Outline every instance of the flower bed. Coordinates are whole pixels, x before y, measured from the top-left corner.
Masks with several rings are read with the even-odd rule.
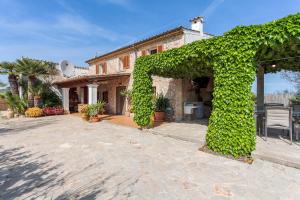
[[[55,115],[60,115],[64,114],[64,109],[60,107],[46,107],[42,109],[44,110],[43,111],[46,116]]]

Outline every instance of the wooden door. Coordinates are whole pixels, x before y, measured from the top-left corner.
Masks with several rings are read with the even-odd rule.
[[[125,114],[125,97],[121,95],[121,92],[126,90],[126,86],[120,86],[116,88],[116,114],[119,115]]]

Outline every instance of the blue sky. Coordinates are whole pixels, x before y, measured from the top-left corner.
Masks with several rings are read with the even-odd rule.
[[[67,59],[80,66],[86,66],[85,60],[95,56],[152,35],[180,25],[189,27],[189,19],[200,15],[205,17],[205,31],[216,35],[220,35],[238,25],[258,24],[273,20],[300,11],[300,0],[253,0],[249,1],[229,0],[187,0],[183,1],[169,0],[154,0],[150,1],[132,0],[82,0],[78,1],[70,0],[0,0],[0,61],[12,61],[22,56],[55,61]],[[291,85],[278,74],[266,77],[266,93],[286,89],[292,89]],[[0,80],[5,80],[2,76]]]

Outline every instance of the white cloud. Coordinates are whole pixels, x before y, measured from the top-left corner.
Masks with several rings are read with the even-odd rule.
[[[31,20],[27,19],[21,20],[16,21],[16,20],[11,21],[4,18],[0,19],[0,34],[4,34],[17,36],[21,36],[29,38],[35,37],[36,39],[40,38],[60,42],[67,42],[70,40],[75,40],[84,42],[88,36],[92,36],[96,38],[100,38],[105,39],[110,41],[114,41],[121,37],[125,37],[114,32],[92,23],[79,16],[74,15],[64,14],[56,17],[50,22],[35,20]]]
[[[225,0],[213,0],[208,6],[202,13],[202,17],[203,15],[206,19],[215,12],[216,8],[220,6]]]

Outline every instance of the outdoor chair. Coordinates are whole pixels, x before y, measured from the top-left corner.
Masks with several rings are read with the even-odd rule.
[[[271,106],[273,107],[266,107],[265,110],[265,137],[267,140],[268,132],[268,128],[279,129],[288,130],[289,132],[290,140],[292,144],[292,128],[293,130],[292,121],[292,110],[291,108],[279,107]]]
[[[294,129],[293,129],[296,136],[296,140],[299,140],[300,123],[300,104],[294,104],[292,105],[293,111],[293,121]]]

